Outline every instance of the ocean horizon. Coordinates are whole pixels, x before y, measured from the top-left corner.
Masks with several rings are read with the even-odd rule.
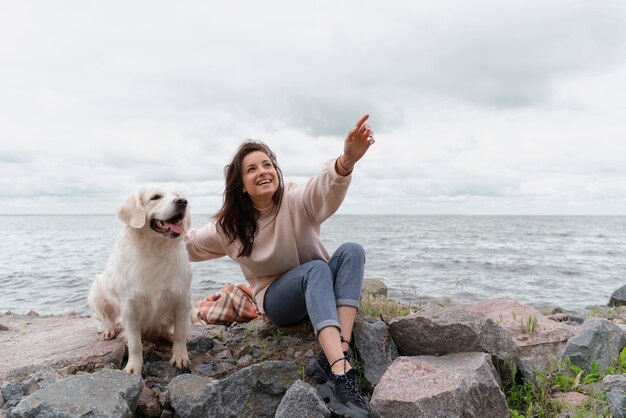
[[[381,278],[387,284],[389,297],[406,303],[419,304],[425,301],[450,299],[453,303],[472,303],[495,297],[509,297],[534,306],[553,305],[572,310],[580,310],[592,305],[605,305],[613,292],[626,282],[626,216],[621,215],[356,215],[336,214],[322,225],[322,241],[331,254],[342,242],[352,241],[362,244],[367,254],[365,278]],[[71,311],[87,314],[89,310],[86,299],[93,277],[104,269],[115,238],[124,225],[111,214],[9,214],[1,216],[0,231],[4,238],[0,248],[0,312],[26,313],[31,310],[44,314],[56,314]],[[245,283],[237,263],[225,258],[199,263],[192,263],[193,277],[192,293],[197,299],[215,292],[228,282]],[[193,227],[199,227],[209,220],[210,215],[193,214]]]

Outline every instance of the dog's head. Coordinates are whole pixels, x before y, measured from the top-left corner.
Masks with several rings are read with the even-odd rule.
[[[190,217],[187,213],[187,200],[179,193],[175,191],[159,188],[142,188],[133,194],[117,211],[117,217],[128,226],[137,229],[148,228],[156,233],[169,238],[177,238],[189,228],[190,224]]]

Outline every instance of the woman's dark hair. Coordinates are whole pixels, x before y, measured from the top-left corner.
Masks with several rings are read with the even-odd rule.
[[[232,244],[237,238],[242,244],[238,257],[249,257],[253,247],[255,234],[257,230],[257,221],[261,212],[254,206],[248,194],[243,192],[242,162],[245,156],[252,152],[258,151],[262,152],[268,156],[278,175],[279,185],[272,198],[274,205],[279,206],[282,200],[284,189],[284,185],[282,173],[277,163],[276,156],[264,142],[254,140],[246,140],[238,149],[230,164],[225,167],[225,189],[223,195],[223,203],[221,208],[214,216],[218,226]]]

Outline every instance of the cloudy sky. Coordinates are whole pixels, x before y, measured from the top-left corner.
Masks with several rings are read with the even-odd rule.
[[[84,1],[4,1],[0,8],[0,213],[111,213],[140,185],[176,186],[190,198],[193,213],[214,213],[221,203],[223,168],[243,139],[261,139],[274,149],[287,180],[301,182],[318,172],[325,161],[340,154],[344,135],[363,113],[368,113],[377,141],[355,170],[352,187],[340,213],[491,214],[626,214],[626,3],[622,1],[488,1],[382,2],[378,1],[246,2]]]

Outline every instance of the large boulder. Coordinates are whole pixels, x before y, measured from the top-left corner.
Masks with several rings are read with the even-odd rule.
[[[494,362],[504,380],[510,380],[515,367],[517,356],[517,347],[505,330],[494,321],[481,313],[473,312],[461,307],[445,307],[426,310],[410,315],[392,320],[389,324],[389,329],[400,354],[404,356],[427,355],[440,355],[465,352],[484,352],[492,355]]]
[[[568,340],[579,331],[578,327],[551,320],[547,318],[535,309],[508,298],[495,298],[467,306],[468,310],[484,315],[506,330],[517,347],[518,357],[518,368],[525,378],[535,382],[535,373],[549,368],[549,358],[560,358]]]
[[[54,368],[66,376],[77,371],[92,371],[107,365],[117,368],[121,366],[126,346],[122,339],[104,341],[98,332],[96,321],[91,318],[74,315],[39,317],[33,317],[26,315],[5,315],[0,317],[0,321],[8,330],[0,332],[0,381],[18,376],[24,376],[45,368]]]
[[[626,345],[626,338],[622,329],[610,321],[602,318],[589,318],[583,325],[579,335],[572,338],[568,341],[563,353],[563,358],[569,358],[571,363],[578,366],[588,372],[592,370],[592,364],[595,360],[598,365],[598,372],[604,373],[607,367],[614,366],[613,362],[619,357],[621,351]]]
[[[615,291],[614,291],[610,298],[609,303],[608,305],[613,307],[615,306],[619,306],[626,305],[626,285],[624,285]]]
[[[373,393],[370,404],[370,408],[373,416],[398,418],[407,417],[451,418],[455,417],[500,418],[508,417],[509,413],[505,396],[500,387],[500,382],[489,355],[485,353],[457,353],[441,356],[398,357],[383,376]]]
[[[383,322],[370,317],[358,317],[354,327],[355,346],[360,358],[364,377],[370,387],[376,386],[384,373],[398,355],[398,350],[391,336],[387,325]]]
[[[274,417],[282,398],[286,392],[299,377],[295,364],[283,361],[268,361],[247,367],[221,380],[215,380],[195,375],[181,375],[172,380],[169,385],[172,406],[178,416],[183,417],[211,416],[228,417],[252,416],[257,417]]]
[[[287,391],[281,401],[276,411],[275,418],[330,418],[331,413],[314,388],[298,379]]]
[[[103,370],[92,374],[73,375],[50,385],[24,398],[9,414],[9,418],[21,418],[50,417],[59,418],[83,416],[98,418],[132,417],[144,384],[141,377],[118,370]]]

